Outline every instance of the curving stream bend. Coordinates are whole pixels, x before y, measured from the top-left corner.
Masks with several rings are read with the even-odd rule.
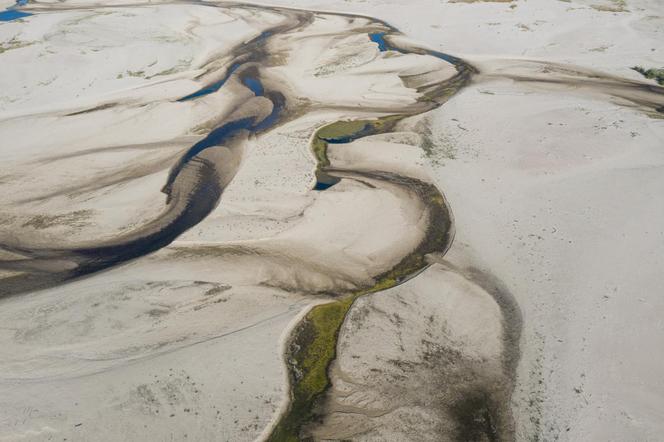
[[[444,258],[454,239],[453,215],[442,193],[431,180],[407,167],[381,162],[381,151],[368,149],[367,159],[376,160],[376,167],[367,167],[367,163],[338,160],[360,144],[400,136],[416,118],[441,106],[470,82],[506,78],[525,83],[577,87],[578,91],[620,99],[646,112],[655,113],[664,105],[662,88],[597,74],[583,69],[534,61],[508,60],[477,64],[412,43],[394,27],[382,21],[366,17],[236,3],[191,2],[199,7],[226,9],[230,15],[271,22],[251,38],[198,66],[192,79],[199,89],[158,100],[148,105],[180,106],[183,111],[208,106],[219,96],[237,96],[227,107],[192,130],[198,138],[172,155],[160,195],[164,205],[155,217],[124,231],[105,234],[101,240],[69,241],[64,237],[34,242],[19,229],[0,235],[0,249],[11,258],[0,258],[0,268],[12,273],[0,281],[0,296],[7,298],[71,283],[160,251],[186,257],[206,253],[228,257],[241,263],[273,266],[289,276],[272,279],[261,274],[242,276],[242,285],[273,286],[286,292],[301,293],[327,301],[308,310],[283,344],[291,394],[278,417],[263,435],[270,441],[298,440],[316,435],[316,426],[330,414],[331,376],[340,330],[355,302],[364,296],[400,286]],[[311,115],[321,115],[309,137],[309,148],[316,162],[309,194],[313,204],[354,185],[383,199],[385,194],[396,195],[405,208],[420,208],[418,233],[408,240],[408,250],[397,248],[400,238],[386,238],[389,253],[352,261],[356,274],[336,262],[322,260],[311,263],[312,273],[329,276],[331,282],[313,283],[297,275],[314,252],[326,253],[312,239],[301,254],[288,248],[300,244],[297,237],[285,235],[273,244],[263,237],[255,241],[217,242],[210,246],[171,244],[210,218],[224,204],[223,193],[231,187],[254,143]],[[456,274],[476,283],[494,298],[502,314],[503,349],[500,358],[500,380],[494,385],[452,395],[450,409],[462,411],[452,417],[459,439],[480,432],[483,440],[513,440],[515,436],[509,401],[514,384],[521,320],[518,307],[500,284],[481,272],[457,269]],[[372,69],[399,79],[400,85],[376,92],[373,84],[355,102],[306,96],[307,87],[298,85],[299,77],[284,68],[307,41],[325,35],[373,45],[372,59],[361,63],[340,58],[318,70],[315,77],[335,76],[344,69],[372,68],[356,75],[356,80],[372,75]],[[95,114],[141,108],[147,104],[117,101],[90,108],[61,110],[59,118],[95,118]],[[34,14],[67,13],[91,8],[33,3],[27,10]],[[349,213],[341,211],[328,216],[344,217]],[[138,5],[122,5],[123,9],[146,7]],[[343,61],[359,66],[343,67]]]

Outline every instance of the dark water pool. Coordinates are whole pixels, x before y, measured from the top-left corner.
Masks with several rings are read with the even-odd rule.
[[[180,102],[187,101],[201,97],[218,91],[228,80],[235,71],[240,67],[240,63],[233,63],[226,73],[226,75],[220,80],[204,87],[201,89],[193,93],[177,100]]]
[[[164,188],[168,192],[182,168],[190,161],[203,151],[209,148],[213,148],[221,145],[241,131],[245,130],[254,133],[258,133],[270,127],[278,121],[280,114],[284,107],[285,99],[280,94],[270,93],[270,98],[273,103],[273,109],[270,115],[262,121],[257,122],[255,117],[248,117],[226,123],[210,132],[205,138],[198,142],[189,149],[172,169],[170,173],[166,184]],[[251,76],[246,76],[242,78],[242,82],[253,91],[258,96],[264,96],[265,92],[264,87],[259,78]]]
[[[176,100],[180,102],[192,100],[218,91],[241,65],[241,63],[233,63],[221,80],[205,86],[199,90],[191,94]],[[245,44],[245,48],[250,52],[256,48],[272,35],[272,31],[268,30],[263,32],[259,35]],[[251,85],[244,83],[256,93],[256,95],[262,95],[262,91],[260,94],[253,89],[253,86],[257,86],[255,82]],[[24,2],[28,0],[20,0]]]
[[[380,51],[383,52],[390,50],[406,54],[412,52],[405,50],[401,49],[397,47],[390,45],[385,39],[386,32],[376,32],[368,34],[371,41],[377,43]],[[441,59],[455,65],[461,61],[458,58],[441,52],[433,50],[423,50],[422,53]]]
[[[33,14],[28,13],[20,11],[13,9],[10,9],[0,12],[0,22],[6,22],[11,21],[33,15]]]
[[[333,186],[337,183],[326,183],[319,181],[317,181],[313,190],[319,191],[323,191]]]
[[[254,92],[256,96],[263,96],[264,94],[264,89],[262,84],[257,78],[251,77],[246,77],[242,79],[242,83],[247,87]]]
[[[384,37],[386,34],[386,32],[374,32],[376,33],[371,33],[370,32],[369,37],[371,41],[377,43],[380,51],[384,52],[388,50],[388,47]]]

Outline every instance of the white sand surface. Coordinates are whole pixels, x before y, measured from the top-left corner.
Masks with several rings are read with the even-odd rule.
[[[345,429],[368,440],[417,440],[416,432],[457,431],[439,414],[441,403],[416,404],[428,393],[426,381],[435,374],[449,397],[459,395],[447,378],[425,364],[416,340],[429,333],[433,343],[491,366],[509,350],[497,336],[512,326],[497,295],[462,281],[472,271],[497,280],[522,313],[520,354],[511,406],[518,441],[657,441],[664,431],[662,290],[664,122],[636,98],[661,100],[649,93],[594,85],[544,85],[542,80],[566,75],[546,64],[573,65],[652,85],[629,67],[663,67],[664,4],[657,0],[523,0],[496,2],[273,0],[270,4],[366,14],[388,21],[417,42],[476,63],[481,75],[442,107],[401,123],[393,133],[330,146],[331,165],[353,171],[383,171],[434,182],[445,194],[455,218],[456,240],[446,257],[429,257],[439,263],[401,287],[358,300],[342,329],[330,400],[342,402],[313,433],[330,438]],[[225,191],[218,204],[205,219],[158,252],[67,284],[0,300],[0,440],[186,440],[251,440],[261,437],[288,402],[283,343],[302,310],[338,292],[369,284],[417,246],[429,222],[425,204],[407,188],[386,181],[345,179],[325,192],[313,192],[315,162],[309,149],[313,131],[330,122],[425,110],[416,90],[405,87],[399,75],[420,74],[419,82],[452,76],[453,68],[437,58],[380,51],[368,38],[370,20],[324,15],[297,32],[278,33],[268,40],[266,63],[248,63],[240,70],[256,68],[266,88],[286,95],[292,118],[256,137],[245,133],[205,158],[215,164]],[[227,119],[270,114],[272,103],[253,94],[234,74],[220,90],[193,101],[176,101],[223,77],[238,49],[270,27],[291,23],[296,15],[265,10],[178,4],[123,6],[119,2],[67,1],[28,5],[34,16],[0,25],[0,238],[4,244],[62,248],[130,236],[164,214],[166,196],[160,192],[172,167],[190,147]],[[372,370],[384,370],[401,330],[409,346],[405,360],[421,363],[415,375],[392,363],[402,402]],[[70,260],[33,260],[30,268],[47,272],[73,265]],[[395,311],[381,317],[374,309],[364,326],[358,312],[372,306]],[[436,330],[426,329],[422,317],[429,310],[436,319]],[[0,274],[6,280],[23,274],[9,264]],[[18,250],[0,251],[3,261],[18,261]],[[513,81],[516,75],[537,76],[538,82]],[[353,419],[344,414],[348,406],[362,410]],[[351,371],[354,383],[338,376]]]
[[[438,158],[437,178],[454,208],[457,229],[456,242],[448,257],[452,262],[489,269],[506,283],[524,313],[522,356],[514,404],[521,428],[519,439],[528,441],[538,434],[545,440],[656,440],[663,429],[659,404],[664,396],[664,385],[657,374],[663,363],[657,349],[664,336],[657,312],[664,308],[660,298],[663,234],[660,223],[664,212],[657,200],[664,187],[659,171],[664,159],[661,148],[664,137],[664,123],[603,102],[543,93],[524,94],[509,83],[494,83],[468,88],[436,115],[434,134],[452,146],[454,158]],[[509,116],[493,113],[494,108],[512,109]]]
[[[279,341],[282,331],[306,303],[278,290],[234,287],[219,282],[211,268],[199,265],[199,274],[190,266],[170,266],[162,261],[159,266],[145,266],[139,262],[80,282],[3,302],[2,373],[0,406],[3,411],[1,440],[178,440],[255,440],[279,406],[285,393]]]

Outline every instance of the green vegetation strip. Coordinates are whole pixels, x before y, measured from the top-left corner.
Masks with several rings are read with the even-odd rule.
[[[294,332],[295,339],[290,344],[289,358],[290,378],[292,391],[291,404],[288,412],[279,423],[268,440],[282,442],[301,441],[300,433],[303,426],[317,418],[315,411],[315,405],[330,385],[327,369],[336,356],[336,344],[339,330],[347,313],[355,299],[361,295],[355,294],[334,302],[314,307],[306,316],[303,322],[298,326]]]

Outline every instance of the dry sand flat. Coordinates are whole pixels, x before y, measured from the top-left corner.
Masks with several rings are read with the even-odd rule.
[[[339,343],[329,339],[324,349],[338,352],[328,372],[332,387],[312,403],[320,423],[299,422],[293,434],[323,439],[400,440],[656,440],[661,431],[661,358],[652,352],[662,340],[657,288],[661,286],[661,206],[653,202],[661,192],[662,93],[628,67],[661,63],[661,6],[654,2],[420,2],[406,9],[400,2],[281,2],[285,5],[374,14],[417,39],[471,61],[480,71],[467,86],[471,72],[462,61],[430,52],[375,19],[233,4],[94,5],[84,2],[31,4],[32,18],[0,24],[3,43],[0,61],[17,67],[1,80],[0,133],[2,162],[2,339],[0,438],[35,440],[249,440],[279,436],[299,406],[297,392],[311,384],[293,346],[303,343],[302,324],[314,323],[312,305],[405,282],[396,288],[358,298],[341,326]],[[381,121],[367,125],[325,126],[347,120]],[[465,84],[465,88],[441,108],[435,109]],[[334,184],[322,192],[311,187]]]

